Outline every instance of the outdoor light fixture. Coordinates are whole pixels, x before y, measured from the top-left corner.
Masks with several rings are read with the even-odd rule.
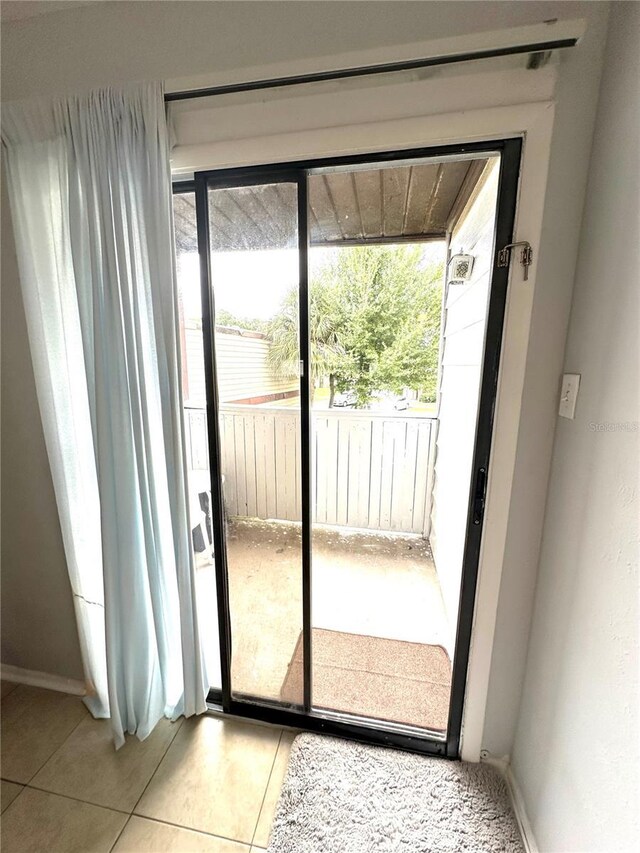
[[[474,256],[465,254],[458,254],[451,257],[449,264],[449,282],[456,282],[469,281],[471,277],[474,261]]]

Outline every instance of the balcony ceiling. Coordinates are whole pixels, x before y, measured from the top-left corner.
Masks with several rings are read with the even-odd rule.
[[[486,160],[463,160],[362,170],[314,174],[309,177],[310,241],[313,246],[333,246],[377,243],[417,242],[444,238],[465,206],[486,164]],[[294,184],[271,185],[210,190],[210,224],[212,248],[217,251],[224,251],[292,247],[296,245],[296,194]],[[197,251],[195,223],[194,195],[189,193],[175,197],[174,205],[178,248],[182,251]]]

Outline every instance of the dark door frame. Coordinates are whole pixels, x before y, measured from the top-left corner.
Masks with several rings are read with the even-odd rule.
[[[209,692],[209,707],[227,714],[450,758],[458,758],[477,582],[487,480],[509,273],[509,269],[497,266],[498,249],[512,241],[520,171],[522,140],[518,138],[338,157],[198,172],[192,181],[174,183],[174,192],[195,192],[201,282],[209,454],[211,475],[213,530],[221,662],[222,689]],[[499,154],[501,158],[494,234],[493,259],[468,512],[448,723],[446,736],[412,727],[315,710],[311,706],[311,504],[310,481],[310,387],[308,318],[308,246],[307,177],[310,170],[331,167],[389,163],[423,158],[465,156]],[[211,280],[208,189],[291,181],[298,186],[298,221],[300,272],[300,356],[304,366],[300,384],[302,441],[302,563],[304,666],[304,701],[299,708],[284,707],[277,702],[253,697],[234,698],[231,689],[231,633],[223,499],[220,469],[219,403],[216,384],[215,309]]]

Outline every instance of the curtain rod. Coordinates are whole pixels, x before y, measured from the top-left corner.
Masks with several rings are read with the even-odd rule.
[[[449,64],[528,53],[533,54],[541,54],[552,50],[573,47],[578,43],[578,37],[552,41],[526,44],[480,51],[424,58],[304,74],[293,76],[234,83],[199,89],[166,93],[164,97],[165,102],[171,102],[236,93],[307,84],[319,82],[346,79],[386,73],[406,71]]]

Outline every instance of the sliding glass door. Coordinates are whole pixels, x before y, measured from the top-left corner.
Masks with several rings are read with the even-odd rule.
[[[451,756],[458,752],[507,275],[496,263],[496,247],[511,241],[517,182],[519,141],[466,147],[202,173],[180,187],[180,197],[193,203],[190,249],[198,248],[200,380],[203,391],[199,439],[210,473],[196,498],[208,536],[209,584],[201,583],[210,656],[220,660],[212,669],[210,702],[223,712]],[[185,231],[184,210],[176,205],[176,224]],[[183,361],[194,347],[183,335]]]
[[[302,498],[300,362],[300,281],[298,209],[298,183],[273,180],[266,183],[208,187],[210,265],[218,405],[218,428],[231,635],[230,667],[232,697],[279,701],[298,707],[303,705],[303,680],[289,681],[285,698],[282,689],[291,659],[303,653],[302,560]],[[280,347],[272,346],[272,337],[277,324]]]

